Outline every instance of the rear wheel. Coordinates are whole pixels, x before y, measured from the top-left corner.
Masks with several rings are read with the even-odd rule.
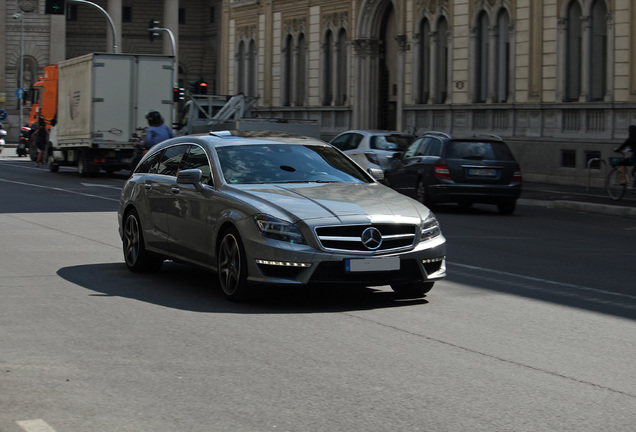
[[[125,261],[127,266],[131,271],[138,272],[145,272],[158,271],[161,267],[164,260],[153,255],[146,250],[141,224],[138,213],[133,209],[124,216],[123,249]]]
[[[422,297],[432,289],[434,282],[413,282],[415,283],[401,284],[391,284],[391,288],[397,295],[401,297],[412,298]]]
[[[497,204],[497,206],[500,214],[503,214],[508,215],[514,213],[514,212],[516,208],[516,200],[508,200]]]
[[[417,201],[428,206],[432,205],[432,204],[428,198],[426,190],[426,185],[423,179],[419,178],[415,190],[415,197]]]
[[[626,185],[620,168],[613,168],[610,172],[607,177],[605,186],[608,195],[611,199],[616,201],[621,200],[624,196],[626,192]]]
[[[242,242],[236,229],[230,228],[221,235],[222,240],[219,246],[217,255],[218,259],[218,271],[219,281],[224,294],[229,299],[235,301],[240,301],[246,299],[249,292],[249,288],[247,282],[247,264]]]

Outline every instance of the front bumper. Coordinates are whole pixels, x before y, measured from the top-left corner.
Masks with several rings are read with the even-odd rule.
[[[376,286],[442,280],[446,275],[446,249],[445,238],[441,235],[420,243],[413,250],[381,255],[334,253],[320,251],[304,245],[292,245],[283,242],[268,240],[264,242],[256,241],[245,241],[245,248],[247,252],[248,272],[248,281],[252,283],[292,285],[313,285],[336,284]],[[399,257],[399,270],[364,271],[348,271],[345,262],[350,259],[375,258],[381,257]]]

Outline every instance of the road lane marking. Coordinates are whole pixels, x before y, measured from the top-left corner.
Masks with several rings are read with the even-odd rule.
[[[108,188],[117,190],[121,190],[123,188],[116,186],[102,184],[86,183],[79,183],[82,185],[86,187],[97,187]]]
[[[608,291],[595,288],[588,287],[544,279],[507,272],[475,266],[465,264],[461,264],[453,262],[449,262],[449,264],[468,269],[482,271],[515,278],[519,278],[535,282],[554,285],[562,287],[575,289],[592,292],[599,294],[621,297],[636,300],[636,296]]]
[[[36,184],[16,181],[0,178],[0,181],[8,183],[17,184],[27,186],[35,187],[52,190],[64,192],[93,198],[97,198],[112,201],[119,202],[119,199],[118,199],[91,194],[80,192],[75,191],[67,189]]]
[[[32,420],[16,421],[16,424],[21,427],[24,431],[29,432],[57,432],[44,421],[40,419],[35,419],[37,420]]]

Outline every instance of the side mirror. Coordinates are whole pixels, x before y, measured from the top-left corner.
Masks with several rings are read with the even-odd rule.
[[[190,184],[194,186],[197,191],[203,190],[202,179],[202,171],[199,169],[188,169],[186,170],[180,171],[178,175],[176,180],[178,184]]]
[[[366,171],[377,181],[381,181],[384,180],[384,172],[382,169],[374,168],[370,168]]]

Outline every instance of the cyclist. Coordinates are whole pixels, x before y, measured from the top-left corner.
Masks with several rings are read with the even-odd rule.
[[[134,170],[140,160],[147,150],[153,146],[167,139],[174,137],[174,133],[164,122],[163,118],[159,112],[155,110],[150,110],[145,117],[147,119],[149,127],[147,129],[145,137],[139,142],[134,143],[136,153],[131,163],[131,170]]]
[[[632,167],[636,167],[636,125],[630,125],[628,129],[628,137],[623,144],[618,147],[614,148],[614,152],[621,152],[626,149],[631,150],[631,157],[627,160]],[[622,178],[623,184],[627,184],[626,170],[625,166],[621,166]]]

